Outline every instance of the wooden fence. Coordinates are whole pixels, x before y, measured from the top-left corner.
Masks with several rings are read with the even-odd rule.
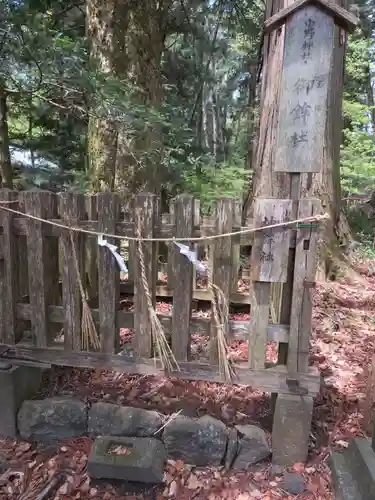
[[[179,196],[173,202],[169,214],[159,214],[159,201],[154,195],[142,194],[125,201],[120,194],[102,193],[94,196],[66,193],[58,195],[43,191],[16,192],[3,189],[0,193],[0,284],[1,290],[0,313],[0,339],[3,355],[16,364],[42,362],[60,365],[117,370],[122,372],[165,375],[160,363],[154,356],[147,302],[141,279],[139,257],[134,241],[125,240],[136,235],[134,213],[140,213],[142,238],[197,238],[239,231],[241,227],[241,204],[229,198],[219,199],[212,218],[200,217],[198,204],[191,196]],[[248,341],[248,360],[234,363],[236,383],[248,385],[266,392],[282,393],[299,392],[313,396],[319,391],[319,375],[307,362],[311,309],[311,290],[306,277],[297,273],[308,259],[311,276],[315,250],[312,243],[316,237],[311,225],[291,226],[250,233],[198,242],[207,249],[214,283],[220,287],[229,303],[252,303],[253,310],[249,321],[231,321],[227,341]],[[198,287],[199,280],[192,265],[173,243],[168,243],[167,262],[160,268],[159,258],[163,244],[159,242],[144,242],[145,270],[153,302],[160,296],[172,296],[171,313],[157,314],[171,342],[171,349],[180,366],[168,375],[198,380],[226,381],[219,368],[213,319],[192,313],[193,299],[211,300],[210,292]],[[100,336],[100,350],[82,351],[82,300],[78,285],[77,262],[89,299],[90,308]],[[262,200],[255,214],[254,226],[259,226],[287,220],[292,201],[288,200]],[[270,295],[291,278],[299,299],[291,303],[291,320],[281,324],[274,322],[279,317],[279,306],[272,308]],[[109,242],[120,246],[128,261],[129,276],[120,275],[120,270],[108,248],[98,246],[97,236],[82,231],[123,236],[123,240],[106,237]],[[252,245],[251,269],[246,272],[257,283],[246,291],[237,290],[240,262],[240,247]],[[289,345],[288,365],[271,366],[266,363],[266,348],[269,341],[276,342],[279,350]],[[198,359],[191,357],[192,336],[197,334],[207,340],[208,358]],[[312,200],[300,200],[299,219],[317,213]],[[129,329],[130,344],[123,345],[120,334],[121,329]],[[167,269],[167,284],[160,285],[157,274]],[[64,226],[82,230],[73,232],[74,253],[72,247],[71,231]]]

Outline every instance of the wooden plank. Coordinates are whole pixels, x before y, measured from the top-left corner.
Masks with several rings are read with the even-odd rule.
[[[174,225],[170,224],[161,225],[159,221],[154,228],[154,238],[174,238]],[[133,235],[134,231],[134,223],[121,221],[116,224],[116,234],[125,238]],[[23,217],[15,217],[13,225],[14,233],[18,235],[27,235],[27,219]],[[209,236],[215,234],[215,226],[211,223],[211,219],[209,217],[207,224],[204,228],[194,228],[194,238],[198,238],[202,236]],[[46,224],[43,230],[43,234],[47,236],[52,236],[59,237],[64,229],[57,226],[49,225]],[[98,222],[85,220],[78,223],[79,229],[98,232]],[[241,246],[251,245],[253,240],[253,233],[247,233],[240,235],[240,242]],[[52,218],[50,222],[57,223],[61,223],[60,219]],[[241,229],[247,229],[253,225],[250,223]]]
[[[81,339],[82,299],[79,286],[79,278],[84,284],[85,268],[84,239],[81,233],[76,232],[72,233],[73,242],[75,250],[75,256],[73,251],[70,231],[65,231],[60,238],[60,243],[62,266],[62,297],[65,316],[64,321],[64,344],[67,349],[80,350],[82,345]],[[59,207],[61,219],[68,225],[76,225],[78,220],[85,217],[85,199],[84,195],[67,192],[59,195]]]
[[[86,277],[88,298],[92,300],[97,298],[99,293],[98,276],[98,249],[97,238],[94,236],[84,236],[85,240],[84,244],[86,256]],[[85,205],[87,216],[89,221],[97,221],[98,216],[97,209],[97,196],[93,195],[87,195],[85,198]],[[80,226],[81,221],[76,221],[76,225]]]
[[[232,293],[230,298],[230,302],[234,304],[250,304],[250,298],[247,292],[238,292],[236,293]],[[199,289],[193,290],[193,300],[212,302],[212,294],[206,289]],[[173,298],[173,290],[169,290],[166,285],[156,285],[156,298]],[[134,286],[132,283],[122,282],[120,284],[120,290],[121,294],[130,295],[134,295]]]
[[[333,54],[333,47],[334,19],[315,6],[310,5],[297,12],[287,21],[286,28],[283,69],[282,74],[279,120],[277,139],[275,171],[282,172],[299,172],[310,173],[319,172],[323,163],[324,147],[324,132],[327,125],[328,113],[327,106],[329,75]]]
[[[100,247],[98,254],[99,300],[100,320],[100,334],[101,352],[110,354],[117,352],[119,344],[119,330],[116,324],[116,311],[119,306],[120,292],[119,286],[120,282],[120,272],[118,264],[113,255],[107,247]],[[114,193],[100,193],[97,195],[98,211],[98,230],[104,234],[115,234],[116,230],[116,222],[119,217],[120,203],[119,196]],[[119,245],[120,241],[105,237],[109,244]]]
[[[37,347],[46,347],[51,337],[52,327],[48,320],[47,308],[51,300],[51,281],[55,276],[51,275],[49,263],[50,257],[50,248],[46,237],[43,233],[43,222],[36,220],[28,219],[28,228],[27,239],[30,304],[32,309],[31,326],[33,339]],[[43,191],[27,191],[22,193],[23,201],[26,212],[31,215],[44,219],[56,216],[55,209],[55,197],[51,192]]]
[[[27,239],[26,235],[27,231],[22,235],[18,235],[17,243],[19,256],[19,265],[18,269],[19,281],[19,291],[21,297],[28,297],[29,293],[28,267],[27,248]],[[23,197],[19,196],[18,208],[21,212],[25,212]],[[15,235],[16,233],[14,224],[17,217],[15,214],[12,220],[12,230]]]
[[[231,293],[236,293],[238,289],[238,283],[240,266],[241,262],[240,257],[240,242],[238,238],[232,238],[232,280]],[[242,211],[242,201],[237,199],[234,203],[234,208],[233,229],[238,230],[236,229],[241,227]]]
[[[220,288],[224,296],[228,303],[228,312],[229,310],[229,303],[232,284],[232,241],[230,237],[223,237],[225,238],[216,239],[211,246],[212,250],[213,265],[212,270],[212,278],[213,284]],[[222,198],[217,201],[215,209],[216,234],[223,234],[232,232],[234,217],[234,200],[231,198]],[[217,324],[214,316],[212,304],[212,319],[210,340],[209,355],[211,363],[218,363]]]
[[[139,251],[137,251],[135,259],[134,276],[134,327],[135,331],[134,344],[137,356],[148,358],[152,356],[152,336],[148,302],[144,290],[144,286],[142,282]],[[152,238],[154,226],[157,215],[157,211],[156,196],[151,194],[139,194],[135,200],[135,209],[140,219],[140,231],[143,238]],[[146,280],[151,296],[153,306],[155,306],[156,298],[156,292],[157,248],[155,243],[142,243],[143,250]]]
[[[18,270],[19,266],[17,238],[12,231],[12,221],[15,215],[10,212],[4,210],[0,210],[0,223],[3,229],[2,240],[2,250],[1,275],[2,313],[1,317],[2,331],[2,338],[5,343],[14,344],[18,339],[18,330],[16,308],[16,304],[20,299]],[[14,203],[17,199],[17,192],[6,189],[0,190],[0,202],[6,202],[4,205],[17,210],[18,204]],[[7,202],[11,202],[8,206]]]
[[[136,249],[136,242],[128,240],[128,281],[134,283],[134,272]],[[134,218],[135,200],[133,196],[130,200],[127,200],[125,212],[125,216],[127,220],[131,223],[131,228],[129,236],[134,236]],[[117,224],[117,231],[119,231],[119,228]]]
[[[288,370],[293,371],[306,371],[308,367],[309,343],[311,335],[312,303],[312,295],[315,279],[319,233],[318,229],[311,225],[307,224],[306,227],[300,227],[297,231],[297,240],[294,269],[293,291],[290,324],[290,337],[288,349]],[[321,204],[320,200],[312,199],[302,199],[299,201],[298,218],[306,218],[321,213]]]
[[[293,289],[294,264],[296,239],[295,230],[291,234],[291,238],[287,268],[287,278],[286,282],[282,284],[282,297],[280,313],[280,322],[284,324],[290,324],[291,305]],[[300,195],[300,186],[301,174],[297,173],[293,173],[289,175],[290,181],[289,195],[293,202],[292,211],[292,215],[291,213],[292,220],[296,220],[298,211],[298,202]],[[278,364],[287,365],[288,347],[287,343],[279,343],[278,350]]]
[[[230,320],[229,324],[228,341],[248,340],[250,321],[240,321]],[[272,341],[288,343],[289,335],[289,326],[281,324],[269,324],[267,330],[268,341]],[[190,334],[197,333],[206,337],[210,335],[211,321],[209,318],[202,318],[192,315],[190,322]],[[116,314],[116,320],[118,328],[127,328],[132,329],[134,326],[134,313],[122,310],[118,310]],[[65,313],[63,306],[48,306],[48,317],[51,322],[60,323],[64,323]],[[32,310],[30,304],[18,303],[16,308],[17,312],[17,318],[20,320],[30,320],[32,316]],[[158,313],[158,317],[167,333],[172,333],[172,316]],[[91,312],[94,320],[99,326],[99,309],[92,309]]]
[[[253,246],[251,256],[251,272],[252,280],[262,282],[285,282],[287,279],[287,268],[290,237],[290,227],[286,226],[267,230],[258,231],[255,233]],[[269,225],[277,224],[291,220],[292,204],[292,200],[262,199],[257,199],[255,203],[254,214],[255,227],[263,227]]]
[[[194,227],[192,235],[193,234],[194,236],[194,230],[195,228],[199,228],[200,222],[200,200],[198,199],[194,199]],[[195,290],[197,286],[197,272],[195,267],[194,266],[193,277],[193,290]],[[198,252],[199,244],[197,243],[193,243],[193,246],[192,244],[194,250],[197,254],[198,256]]]
[[[124,353],[116,355],[94,352],[64,352],[64,349],[56,347],[43,349],[27,344],[11,346],[4,359],[9,359],[15,364],[23,361],[38,361],[55,365],[115,371],[132,374],[143,374],[164,377],[165,373],[157,359],[140,359],[136,360],[131,356]],[[286,382],[289,375],[285,367],[257,370],[251,370],[244,364],[235,364],[235,370],[238,376],[233,382],[237,385],[246,385],[263,392],[276,392],[280,394],[295,394]],[[171,378],[227,383],[227,379],[220,372],[217,368],[205,363],[187,362],[179,362],[179,369],[171,373]],[[320,374],[316,368],[310,366],[308,374],[293,374],[293,378],[306,390],[306,396],[315,396],[320,390],[321,382]]]
[[[176,250],[174,243],[169,243],[168,246],[167,275],[167,279],[168,289],[173,290],[174,286],[174,277],[175,275],[174,270],[174,266]],[[171,199],[169,204],[170,216],[170,223],[173,224],[174,232],[176,231],[176,222],[175,203],[175,199]]]
[[[257,282],[253,282],[252,286],[251,303],[251,313],[249,327],[249,353],[248,357],[249,367],[252,369],[259,369],[264,368],[265,362],[267,339],[267,333],[269,324],[270,306],[270,283]]]
[[[194,268],[192,263],[176,247],[173,252],[173,266],[172,270],[175,277],[174,283],[173,296],[172,323],[172,351],[177,361],[187,361],[190,355],[190,321],[192,305],[193,277]],[[176,228],[176,237],[189,238],[193,234],[194,214],[194,200],[192,196],[183,195],[176,197],[174,205],[174,213]]]
[[[274,30],[279,28],[286,22],[287,18],[292,16],[299,9],[305,9],[308,4],[315,3],[317,7],[326,12],[328,16],[331,16],[338,25],[349,31],[353,31],[359,23],[359,19],[347,10],[338,4],[333,0],[295,0],[292,4],[284,8],[265,21],[264,26],[265,33],[269,33]]]

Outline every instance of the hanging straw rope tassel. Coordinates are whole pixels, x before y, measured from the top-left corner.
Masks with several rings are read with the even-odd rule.
[[[208,287],[212,294],[212,312],[216,330],[216,337],[218,352],[219,369],[220,373],[224,378],[226,380],[232,382],[236,375],[234,368],[231,362],[228,358],[228,345],[226,339],[229,329],[229,309],[227,300],[222,290],[218,286],[213,283],[211,266],[208,264]]]
[[[169,372],[173,371],[175,369],[179,370],[179,366],[177,361],[166,338],[165,332],[154,308],[148,281],[146,276],[145,261],[141,238],[141,220],[139,210],[137,210],[136,213],[137,223],[136,227],[137,245],[140,266],[141,280],[144,293],[147,301],[149,318],[151,326],[151,337],[155,347],[157,355],[161,362],[163,368]]]
[[[70,230],[70,239],[72,247],[72,253],[77,276],[77,279],[81,296],[82,304],[82,318],[81,322],[82,340],[82,348],[89,351],[90,345],[95,349],[100,349],[100,339],[96,329],[95,324],[93,320],[91,311],[86,299],[86,293],[85,293],[81,277],[74,241],[73,236],[73,232],[74,231]]]

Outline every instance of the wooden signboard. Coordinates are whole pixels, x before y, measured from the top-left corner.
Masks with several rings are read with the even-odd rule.
[[[333,17],[314,5],[308,5],[290,15],[286,23],[286,29],[283,66],[277,139],[275,171],[295,173],[313,173],[320,172],[323,159],[325,140],[325,132],[328,114],[327,101],[330,73],[333,55],[334,37],[334,21]]]
[[[287,269],[290,238],[290,229],[287,225],[271,229],[254,232],[254,240],[251,260],[252,280],[262,282],[286,282],[287,278]],[[291,220],[292,206],[292,200],[267,199],[257,199],[255,204],[254,213],[254,224],[256,228],[277,224]]]

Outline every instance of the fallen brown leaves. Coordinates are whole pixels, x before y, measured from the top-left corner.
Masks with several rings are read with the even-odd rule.
[[[281,499],[332,500],[330,471],[327,464],[329,443],[338,448],[345,447],[352,436],[364,434],[364,413],[368,412],[369,389],[373,375],[369,369],[375,348],[375,276],[368,275],[366,265],[361,276],[318,285],[314,301],[313,333],[310,361],[319,368],[324,377],[325,385],[316,400],[311,438],[311,453],[307,464],[295,464],[291,471],[302,475],[305,481],[306,491],[298,496],[293,496],[283,489],[282,476],[275,476],[269,463],[254,470],[237,473],[219,468],[195,469],[179,461],[169,461],[166,467],[163,488],[157,495],[158,500],[167,498],[185,500],[247,500],[252,499],[273,500]],[[208,413],[230,424],[241,423],[258,423],[270,433],[272,421],[269,399],[265,395],[248,388],[144,376],[118,376],[110,372],[95,372],[65,369],[56,369],[43,395],[74,394],[88,401],[103,400],[120,404],[156,409],[168,415],[183,408],[197,415]],[[28,443],[8,441],[0,442],[1,455],[9,462],[10,471],[0,478],[0,500],[35,500],[50,479],[65,471],[63,483],[50,499],[59,500],[75,499],[132,500],[143,497],[123,494],[110,485],[98,487],[92,484],[86,472],[86,462],[92,444],[88,437],[63,441],[58,449],[50,450],[35,448]],[[231,351],[236,359],[243,359],[247,354],[247,345],[243,341],[231,344]],[[195,335],[192,340],[199,355],[205,351],[205,345],[201,336]],[[267,348],[269,361],[277,356],[276,346],[270,342]],[[167,314],[170,310],[170,303],[159,303],[158,310]],[[131,341],[132,331],[123,331],[123,343]],[[247,320],[249,315],[237,314],[232,319]],[[195,311],[196,315],[207,316],[208,311]],[[123,305],[131,309],[132,303]]]

